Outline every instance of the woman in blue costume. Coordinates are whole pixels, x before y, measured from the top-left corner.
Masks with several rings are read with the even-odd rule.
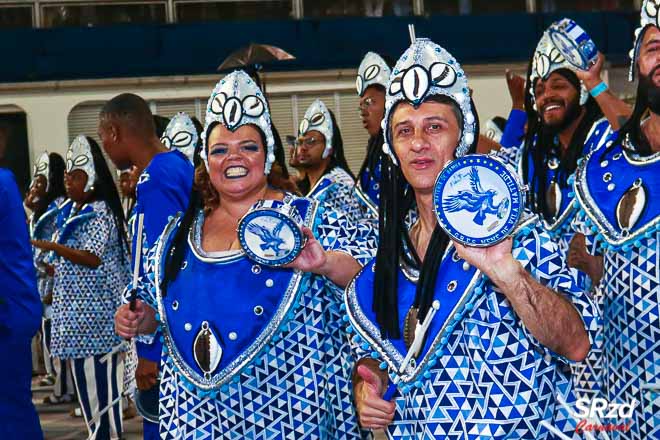
[[[129,281],[128,250],[122,206],[111,174],[99,147],[93,139],[80,135],[74,139],[66,154],[65,188],[69,198],[60,208],[56,234],[52,241],[32,241],[35,246],[51,253],[54,267],[53,308],[51,347],[52,355],[68,361],[72,370],[80,404],[87,424],[90,439],[119,439],[122,434],[121,400],[123,373],[123,356],[124,342],[113,333],[113,314],[120,304],[122,291]]]
[[[128,305],[122,306],[114,319],[118,334],[125,337],[152,332],[159,326],[164,338],[160,395],[160,430],[162,439],[203,438],[313,438],[317,439],[360,438],[352,403],[350,369],[350,348],[345,334],[341,331],[339,307],[342,289],[373,254],[375,233],[367,227],[347,225],[345,215],[313,200],[292,195],[275,160],[275,146],[267,100],[251,78],[239,70],[223,78],[214,89],[207,106],[201,165],[196,169],[195,188],[188,211],[168,225],[149,256],[155,268],[154,278],[142,279],[137,288],[140,297],[133,313]],[[272,268],[251,262],[241,250],[236,230],[238,222],[257,201],[266,199],[295,205],[304,221],[308,240],[299,257],[287,268]]]
[[[451,240],[437,224],[433,203],[434,184],[438,174],[449,161],[475,150],[478,126],[465,74],[451,54],[428,39],[417,39],[396,64],[388,86],[384,124],[385,149],[394,165],[385,169],[380,204],[381,227],[378,255],[346,289],[347,329],[352,335],[357,359],[355,396],[360,422],[364,428],[385,428],[389,438],[496,439],[547,439],[549,431],[568,432],[572,428],[557,413],[557,398],[573,398],[566,390],[571,378],[564,372],[567,362],[584,359],[590,347],[587,329],[593,320],[593,306],[576,285],[556,245],[529,215],[512,238],[486,248],[467,247]],[[417,331],[430,315],[431,306],[436,311],[419,351],[411,350],[412,360],[407,367],[402,365]],[[418,220],[412,224],[405,218],[414,201]],[[390,381],[397,386],[393,394],[384,395]]]
[[[26,200],[26,206],[33,211],[30,220],[30,234],[32,240],[40,240],[51,241],[56,231],[59,209],[65,199],[64,176],[65,164],[60,154],[44,152],[39,158],[35,166],[33,179]],[[74,394],[73,381],[70,370],[65,362],[61,362],[60,358],[53,358],[50,353],[53,277],[53,267],[48,261],[49,253],[35,247],[34,252],[34,260],[37,271],[37,284],[41,300],[44,304],[44,315],[42,321],[42,341],[46,371],[51,380],[49,385],[54,385],[53,392],[44,398],[44,403],[51,404],[71,402]]]

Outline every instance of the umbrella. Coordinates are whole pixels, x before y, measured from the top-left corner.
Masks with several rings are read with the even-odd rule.
[[[216,70],[221,71],[228,69],[259,65],[275,61],[292,60],[296,57],[278,47],[269,45],[251,43],[249,46],[241,48],[230,54]]]

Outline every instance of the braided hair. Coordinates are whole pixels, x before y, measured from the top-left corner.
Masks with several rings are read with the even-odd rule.
[[[98,144],[93,138],[86,136],[92,156],[97,179],[94,183],[94,189],[91,198],[92,201],[100,200],[105,201],[112,213],[118,230],[118,241],[121,248],[125,250],[129,249],[127,241],[126,221],[120,197],[111,172]],[[129,255],[125,251],[122,255]]]

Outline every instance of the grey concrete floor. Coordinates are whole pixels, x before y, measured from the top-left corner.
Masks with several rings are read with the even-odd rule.
[[[43,433],[46,440],[83,440],[88,438],[88,433],[83,418],[79,417],[70,417],[69,412],[78,405],[71,403],[72,404],[49,405],[43,403],[43,399],[52,392],[52,387],[42,387],[38,386],[39,378],[33,379],[33,400],[38,412]],[[123,438],[126,440],[135,440],[142,439],[142,420],[139,415],[129,420],[124,421],[124,431]]]

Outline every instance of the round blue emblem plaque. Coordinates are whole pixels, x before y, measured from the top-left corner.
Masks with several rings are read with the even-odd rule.
[[[239,222],[237,230],[240,243],[249,258],[258,263],[270,266],[281,266],[289,263],[295,259],[301,251],[306,239],[301,229],[302,220],[295,206],[278,201],[270,200],[266,200],[256,203],[250,210]]]
[[[595,44],[584,30],[571,19],[563,19],[549,28],[549,33],[553,43],[568,62],[575,67],[582,70],[588,70],[590,66],[597,61],[598,51]]]
[[[478,154],[464,156],[449,163],[437,177],[434,189],[434,207],[439,224],[451,238],[465,245],[481,247],[491,246],[507,238],[517,226],[523,210],[523,190],[516,174],[501,161],[494,156]]]

